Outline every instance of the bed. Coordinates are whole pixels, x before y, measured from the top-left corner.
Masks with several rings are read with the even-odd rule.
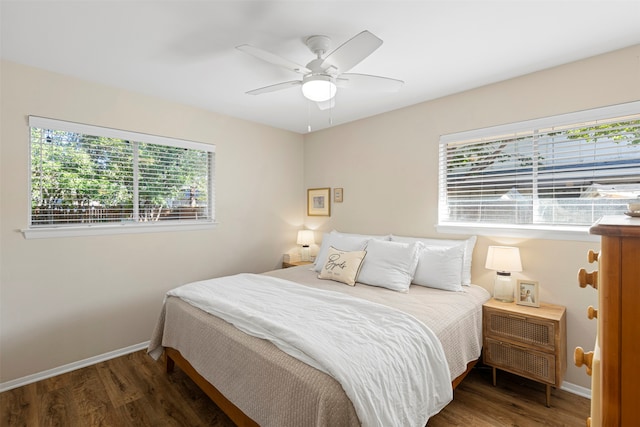
[[[192,378],[237,425],[288,426],[341,426],[376,425],[363,420],[360,404],[355,407],[343,384],[327,372],[312,366],[287,353],[270,341],[244,332],[225,320],[180,297],[167,294],[150,343],[149,354],[156,359],[164,352],[169,372],[176,364]],[[385,236],[333,235],[326,233],[317,259],[327,260],[327,251],[334,251],[336,246],[342,246],[349,255],[368,248],[356,276],[373,278],[369,282],[383,281],[372,285],[359,283],[351,287],[340,281],[321,279],[317,268],[305,266],[272,271],[259,275],[251,275],[251,280],[283,280],[295,286],[320,292],[342,295],[405,313],[431,330],[443,349],[449,392],[463,379],[480,355],[482,339],[482,305],[490,296],[482,287],[469,284],[457,287],[455,291],[411,283],[405,292],[379,285],[395,280],[377,267],[375,247],[384,247],[383,257],[394,266],[404,263],[395,259],[387,249],[391,244],[377,242],[393,238]],[[455,268],[474,247],[467,241],[442,241],[428,242],[433,247],[446,242],[438,252],[439,257],[456,258]],[[426,239],[396,238],[398,244],[424,252]],[[430,264],[422,259],[431,275],[446,276],[448,271],[441,271],[443,262],[436,257]],[[461,256],[457,257],[448,249],[454,244],[462,244]],[[409,265],[410,281],[417,280],[417,265]],[[471,267],[461,266],[461,277]],[[347,238],[352,239],[352,246],[346,243]],[[464,277],[453,279],[464,283]],[[416,256],[415,264],[421,261]]]

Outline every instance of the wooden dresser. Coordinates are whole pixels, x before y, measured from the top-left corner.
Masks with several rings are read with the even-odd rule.
[[[578,275],[580,287],[592,286],[598,293],[598,308],[589,307],[586,314],[591,318],[597,318],[597,337],[594,351],[586,353],[579,347],[575,349],[574,358],[577,366],[587,365],[587,371],[592,377],[592,394],[591,417],[586,423],[592,427],[631,426],[640,425],[640,218],[632,218],[625,216],[605,216],[591,227],[590,234],[601,235],[601,248],[599,254],[589,253],[588,262],[599,262],[599,269],[591,272],[581,269]]]

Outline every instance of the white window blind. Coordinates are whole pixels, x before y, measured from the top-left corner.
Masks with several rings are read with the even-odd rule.
[[[31,116],[29,120],[31,145],[31,185],[30,228],[73,227],[104,225],[172,225],[188,223],[214,222],[214,180],[215,146],[201,143]]]
[[[628,203],[640,201],[640,102],[632,103],[467,132],[442,136],[440,144],[439,225],[464,224],[549,227],[560,226],[588,226],[603,215],[620,214],[625,211]]]

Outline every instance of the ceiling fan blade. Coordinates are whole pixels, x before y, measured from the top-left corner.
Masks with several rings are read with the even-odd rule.
[[[270,63],[301,74],[307,74],[311,72],[306,67],[267,51],[250,45],[245,44],[235,47],[239,50],[260,59]]]
[[[292,87],[301,85],[301,81],[296,80],[294,81],[290,81],[276,84],[256,89],[246,92],[247,94],[256,95],[277,91],[287,89]]]
[[[330,99],[329,100],[320,102],[316,102],[317,105],[319,109],[324,111],[325,110],[332,108],[335,106],[335,97],[334,97]]]
[[[348,71],[367,57],[382,45],[383,41],[373,34],[365,30],[344,43],[326,56],[322,64],[323,69],[333,66],[337,68],[340,73]]]
[[[336,85],[339,87],[343,87],[351,89],[372,91],[391,92],[395,92],[399,90],[405,81],[385,77],[353,73],[346,73],[340,75],[336,80]]]

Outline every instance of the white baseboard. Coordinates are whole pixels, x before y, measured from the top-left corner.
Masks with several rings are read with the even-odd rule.
[[[149,341],[141,343],[113,351],[89,358],[44,371],[6,382],[0,383],[0,392],[2,392],[42,380],[78,369],[96,364],[100,362],[115,358],[147,348],[149,344]]]
[[[564,381],[561,387],[560,386],[561,389],[566,391],[586,398],[591,399],[591,389],[580,386]]]

